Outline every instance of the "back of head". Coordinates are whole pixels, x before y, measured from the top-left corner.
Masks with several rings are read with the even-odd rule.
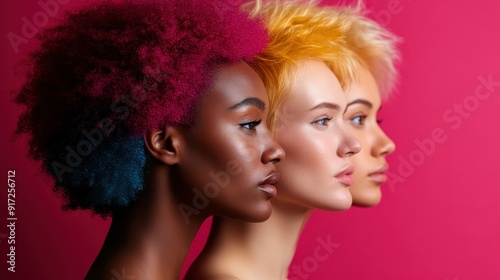
[[[325,9],[333,18],[341,14],[349,19],[352,23],[350,28],[345,33],[340,35],[346,40],[348,46],[357,57],[361,67],[366,67],[369,72],[374,77],[382,97],[385,98],[392,92],[397,81],[397,72],[396,65],[400,59],[400,55],[397,48],[400,38],[395,35],[375,21],[367,17],[368,12],[361,0],[358,0],[356,5],[339,7],[329,7]]]
[[[169,125],[187,125],[193,122],[195,109],[202,95],[212,83],[212,72],[220,63],[251,59],[266,46],[267,35],[260,22],[249,19],[247,14],[225,1],[186,0],[143,1],[108,2],[91,5],[69,14],[59,24],[39,34],[40,45],[26,61],[26,81],[18,92],[16,102],[26,107],[18,122],[17,134],[27,134],[30,142],[29,156],[42,162],[42,170],[53,179],[55,190],[62,194],[67,209],[87,209],[104,216],[130,204],[142,188],[147,158],[142,138],[146,131]]]

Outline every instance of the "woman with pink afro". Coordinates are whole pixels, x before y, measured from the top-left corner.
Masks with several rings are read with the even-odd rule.
[[[29,156],[41,163],[41,170],[49,177],[53,188],[63,199],[65,209],[83,209],[104,217],[112,217],[112,223],[101,250],[85,279],[112,279],[118,276],[129,279],[177,279],[194,236],[205,219],[213,214],[251,222],[261,222],[270,217],[272,207],[269,200],[276,194],[272,191],[279,178],[274,164],[284,158],[284,152],[273,139],[266,125],[268,102],[263,83],[247,63],[266,46],[267,34],[259,21],[251,20],[236,7],[222,1],[194,0],[167,0],[163,1],[128,1],[120,3],[109,2],[91,5],[69,14],[59,23],[43,32],[39,37],[40,45],[26,60],[26,80],[17,94],[16,102],[26,107],[18,122],[17,134],[29,137]]]

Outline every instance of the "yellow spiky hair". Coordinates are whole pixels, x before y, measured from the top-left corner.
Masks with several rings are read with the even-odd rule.
[[[243,7],[250,12],[251,16],[261,18],[268,29],[270,40],[268,47],[250,64],[262,79],[267,90],[270,104],[268,120],[269,127],[274,131],[279,115],[279,108],[295,82],[295,75],[301,62],[308,59],[323,61],[329,67],[339,80],[344,89],[357,78],[360,67],[367,67],[375,78],[380,89],[384,93],[392,89],[396,74],[394,63],[398,56],[394,49],[397,38],[375,22],[365,17],[364,6],[359,2],[356,6],[344,7],[318,7],[316,1],[281,1],[277,0],[268,2],[257,0],[246,3]]]
[[[351,26],[347,33],[343,34],[349,48],[357,55],[362,67],[366,67],[374,77],[383,99],[387,97],[394,88],[397,81],[397,74],[396,63],[400,61],[400,55],[396,45],[400,42],[400,38],[375,21],[367,17],[368,12],[365,7],[362,1],[358,0],[355,5],[351,6],[333,8],[335,7],[326,8],[333,18],[340,14],[348,18],[351,22]]]

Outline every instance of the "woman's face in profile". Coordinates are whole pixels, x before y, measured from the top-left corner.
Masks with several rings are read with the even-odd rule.
[[[343,118],[346,102],[342,88],[337,78],[325,63],[312,60],[307,60],[300,64],[295,83],[279,110],[279,114],[276,126],[276,138],[287,154],[286,159],[277,166],[282,178],[278,184],[278,202],[290,202],[310,209],[315,208],[327,210],[344,210],[350,208],[352,200],[348,188],[352,181],[353,167],[349,158],[360,150],[360,144],[348,131]]]
[[[379,203],[381,199],[381,194],[380,185],[386,182],[386,173],[388,166],[385,157],[395,150],[395,144],[381,129],[377,118],[377,114],[381,107],[381,99],[377,85],[373,77],[368,70],[364,69],[360,72],[360,77],[359,82],[352,84],[346,92],[347,104],[347,108],[344,117],[351,133],[362,142],[362,151],[351,159],[355,166],[354,183],[350,188],[353,199],[353,204],[360,206],[373,206]]]
[[[272,209],[270,201],[276,194],[275,184],[280,180],[274,164],[284,159],[284,151],[273,138],[267,127],[266,121],[268,110],[268,101],[264,86],[257,73],[244,62],[222,65],[215,73],[213,85],[201,101],[195,126],[185,130],[185,142],[188,146],[183,157],[184,161],[180,165],[184,176],[194,188],[188,191],[188,201],[192,201],[196,211],[228,217],[246,221],[259,222],[269,219]],[[198,214],[193,210],[192,215]]]

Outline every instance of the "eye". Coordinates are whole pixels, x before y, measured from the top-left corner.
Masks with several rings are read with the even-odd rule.
[[[323,126],[327,126],[330,121],[332,120],[332,117],[324,117],[326,118],[322,118],[318,120],[312,122],[312,124],[317,124]]]
[[[359,115],[357,116],[356,116],[352,118],[351,117],[351,122],[358,126],[360,126],[364,125],[365,121],[367,117],[367,115]]]
[[[254,121],[240,124],[240,128],[241,127],[248,130],[256,130],[256,127],[263,121],[261,120],[256,120],[258,121]]]

